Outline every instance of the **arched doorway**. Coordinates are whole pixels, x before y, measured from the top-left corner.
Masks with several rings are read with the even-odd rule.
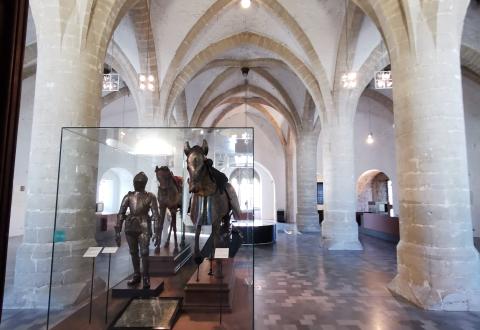
[[[133,175],[128,170],[121,168],[111,168],[105,171],[98,182],[98,189],[97,202],[103,203],[103,214],[108,214],[117,213],[119,209],[122,198],[128,191],[132,190]]]
[[[252,175],[252,169],[244,168],[236,168],[230,175],[229,180],[237,193],[241,210],[245,212],[250,211],[250,213],[253,205],[253,214],[247,214],[248,219],[256,218],[261,218],[261,213],[262,207],[261,198],[262,194],[261,190],[260,177],[257,172],[258,171],[253,170],[253,178]]]
[[[372,169],[361,174],[357,182],[357,212],[387,213],[393,217],[393,197],[392,182],[388,176],[383,172],[376,169]]]

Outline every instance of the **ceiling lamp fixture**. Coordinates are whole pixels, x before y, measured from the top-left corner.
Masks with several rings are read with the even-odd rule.
[[[366,142],[368,144],[373,144],[374,142],[373,133],[371,132],[370,131],[367,137]]]
[[[246,145],[248,142],[251,138],[246,128],[247,126],[247,118],[248,98],[248,74],[250,69],[247,67],[242,67],[241,70],[243,78],[244,76],[245,86],[244,104],[245,124],[245,131],[242,135],[242,139]]]
[[[105,92],[114,92],[119,91],[120,87],[120,78],[119,74],[115,73],[112,66],[111,65],[109,69],[107,66],[104,70],[102,85],[102,91]],[[111,56],[113,60],[113,56],[114,48],[113,50],[115,32],[113,34],[111,44]]]
[[[109,73],[104,73],[103,75],[102,90],[104,92],[114,92],[119,91],[120,80],[120,76],[116,73],[111,73],[114,71],[113,70],[109,71],[106,71]]]
[[[342,87],[348,89],[352,89],[356,87],[357,83],[357,76],[356,72],[349,72],[344,74],[343,74],[341,78],[342,83]]]
[[[243,9],[247,9],[250,8],[251,4],[251,0],[241,0],[241,2],[240,2]]]
[[[341,79],[342,87],[348,89],[354,89],[357,85],[357,73],[355,72],[345,72],[341,77]],[[345,17],[346,15],[345,22],[345,70],[348,70],[349,64],[349,44],[348,39],[349,41],[348,34],[349,23],[348,16],[348,6],[347,1],[349,0],[345,0]]]
[[[372,134],[371,123],[371,113],[370,108],[368,113],[369,129],[369,134],[367,135],[366,142],[368,144],[372,144],[374,143],[373,132]]]
[[[375,74],[375,89],[392,89],[393,85],[393,81],[391,71],[376,71]]]
[[[151,33],[147,32],[147,50],[146,48],[147,61],[146,65],[147,73],[145,73],[139,74],[139,86],[140,90],[144,91],[147,90],[151,92],[154,92],[156,88],[155,83],[155,79],[154,75],[150,72],[150,60],[149,56],[150,50],[150,34]]]
[[[147,90],[153,92],[155,89],[155,77],[151,74],[140,74],[139,77],[139,86],[140,90]]]

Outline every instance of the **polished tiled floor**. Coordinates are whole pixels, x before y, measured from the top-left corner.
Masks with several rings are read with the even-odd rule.
[[[422,310],[398,298],[393,297],[385,287],[394,276],[396,269],[395,244],[364,236],[360,237],[365,251],[334,252],[321,249],[319,234],[288,234],[280,228],[277,238],[277,244],[272,247],[260,247],[255,249],[255,330],[346,329],[386,330],[405,329],[450,329],[455,330],[480,329],[480,313],[458,312],[434,312]]]
[[[300,234],[288,228],[279,225],[276,245],[255,247],[255,330],[349,329],[385,330],[408,329],[448,329],[457,330],[480,329],[480,313],[454,312],[432,312],[422,310],[398,298],[393,297],[386,288],[386,284],[394,277],[396,270],[395,245],[378,239],[361,236],[364,251],[333,252],[322,249],[318,234]],[[41,329],[45,318],[45,311],[17,311],[6,311],[0,329]],[[245,308],[237,305],[233,308]]]

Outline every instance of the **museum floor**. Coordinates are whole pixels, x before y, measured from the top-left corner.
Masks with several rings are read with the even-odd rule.
[[[387,330],[405,329],[426,330],[436,329],[469,330],[480,329],[480,313],[460,312],[434,312],[421,310],[406,302],[392,296],[385,286],[394,277],[396,266],[395,244],[361,235],[364,251],[335,252],[323,250],[320,246],[319,235],[308,234],[302,235],[284,234],[280,232],[277,236],[277,244],[272,247],[263,247],[255,249],[255,330],[300,330],[307,329],[330,330],[336,329]]]
[[[393,297],[386,288],[386,284],[394,277],[396,266],[395,244],[364,236],[360,237],[365,251],[353,252],[332,252],[321,249],[319,234],[296,234],[287,227],[279,225],[276,245],[270,246],[263,246],[255,248],[255,329],[259,330],[348,329],[385,330],[408,329],[463,329],[480,329],[480,313],[456,312],[435,312],[423,311],[400,299]],[[43,313],[7,311],[0,329],[41,329]],[[181,318],[174,329],[194,329],[187,319]],[[215,326],[209,315],[208,319],[196,319],[204,325],[210,324],[212,329],[223,329]],[[242,314],[247,307],[234,303],[233,308]],[[243,277],[240,271],[237,276]]]

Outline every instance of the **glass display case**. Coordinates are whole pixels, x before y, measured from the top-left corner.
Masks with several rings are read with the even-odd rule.
[[[229,323],[246,330],[253,327],[253,245],[241,245],[253,238],[244,237],[238,228],[242,221],[253,221],[253,202],[253,128],[64,128],[62,132],[52,253],[48,311],[48,328],[90,325],[99,328],[151,328],[168,329],[176,322],[175,329],[191,329],[201,324],[203,328],[216,327],[220,321],[228,328]],[[243,180],[230,184],[231,174],[240,169]],[[241,190],[242,205],[240,206],[237,190]]]

